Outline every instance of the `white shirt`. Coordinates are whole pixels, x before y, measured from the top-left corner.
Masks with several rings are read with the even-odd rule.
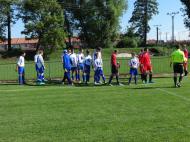
[[[20,56],[17,62],[17,65],[20,67],[24,67],[25,65],[25,60],[23,56]]]
[[[96,58],[102,59],[102,55],[101,52],[94,51],[93,55],[92,56],[94,62]],[[95,54],[97,54],[97,57],[95,57]]]
[[[96,60],[95,58],[94,65],[94,69],[97,70],[97,68],[102,68],[103,66],[102,60],[98,58]]]
[[[71,63],[72,68],[73,67],[77,67],[77,55],[74,53],[70,55]]]
[[[37,58],[39,54],[36,54],[34,57],[34,62],[37,63]]]
[[[80,64],[84,63],[84,54],[83,53],[79,53],[77,56],[78,63]]]
[[[88,65],[89,67],[92,63],[92,59],[91,55],[87,55],[89,56],[86,56],[84,60],[84,64]]]
[[[129,64],[130,67],[137,69],[139,66],[139,59],[137,57],[133,57],[135,58],[130,59]]]
[[[37,57],[37,64],[38,68],[42,68],[40,67],[44,66],[44,62],[43,58],[41,54],[40,53]]]

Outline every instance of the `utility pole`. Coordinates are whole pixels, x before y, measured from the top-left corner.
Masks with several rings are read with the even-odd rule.
[[[168,32],[164,33],[166,34],[166,44],[168,40]]]
[[[159,41],[159,27],[161,27],[161,25],[154,25],[155,28],[156,26],[156,38],[157,40],[156,42],[158,45]]]
[[[171,13],[167,13],[167,15],[171,16],[172,20],[172,43],[176,42],[175,41],[174,28],[174,21],[175,15],[179,14],[179,12],[169,12]]]

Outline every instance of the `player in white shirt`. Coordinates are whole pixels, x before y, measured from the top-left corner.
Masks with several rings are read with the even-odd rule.
[[[137,84],[137,80],[138,70],[139,64],[139,60],[136,56],[135,53],[132,53],[132,57],[129,62],[130,70],[130,77],[128,83],[130,85],[133,75],[134,76],[135,84]]]
[[[17,73],[18,71],[19,79],[19,85],[21,85],[25,84],[25,68],[24,70],[25,65],[25,61],[24,56],[25,58],[25,53],[23,53],[25,52],[21,53],[21,55],[18,60],[17,62],[16,69]]]
[[[86,54],[87,54],[84,60],[84,69],[85,83],[87,84],[90,80],[90,70],[92,63],[92,58],[90,54],[90,51],[88,50],[87,49]]]
[[[84,58],[83,49],[81,48],[80,47],[79,52],[77,56],[78,65],[77,66],[78,69],[76,70],[78,70],[77,75],[77,79],[80,83],[80,74],[82,71],[83,83],[85,81],[84,74]]]
[[[71,62],[71,77],[74,82],[74,73],[75,75],[75,79],[77,82],[77,67],[78,63],[77,59],[77,55],[78,54],[74,53],[74,49],[72,47],[70,56]]]
[[[95,73],[94,77],[95,81],[94,82],[95,85],[100,84],[100,77],[102,77],[104,84],[106,83],[105,78],[103,71],[103,64],[102,59],[98,58],[96,58],[94,61],[94,71],[95,71],[94,75]],[[98,53],[96,53],[96,57],[97,57],[99,56],[97,55]]]
[[[93,66],[95,66],[94,63],[97,58],[102,59],[101,48],[102,47],[97,47],[94,52],[92,56],[93,64]],[[96,81],[95,82],[96,78],[95,80],[96,77],[94,73],[94,75],[94,84]],[[99,79],[100,81],[100,78]]]
[[[43,56],[43,51],[39,51],[39,55],[37,57],[37,63],[36,64],[38,72],[38,80],[37,80],[40,85],[45,84],[44,80],[45,82],[44,74],[45,68]]]

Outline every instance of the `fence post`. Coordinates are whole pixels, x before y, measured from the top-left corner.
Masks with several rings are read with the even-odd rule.
[[[50,61],[48,61],[49,71],[49,80],[51,80],[51,72],[50,74],[51,69],[49,68],[51,68],[50,63]]]

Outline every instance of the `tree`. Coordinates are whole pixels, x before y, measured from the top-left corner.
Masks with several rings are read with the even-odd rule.
[[[69,1],[65,0],[64,1],[62,0],[62,4],[69,13],[72,20],[70,20],[71,29],[72,33],[77,33],[80,38],[83,42],[87,44],[88,47],[95,47],[100,46],[105,47],[109,47],[111,43],[115,40],[118,34],[119,26],[119,18],[122,14],[126,8],[127,3],[126,0],[76,0],[78,1],[74,0]]]
[[[18,1],[19,0],[0,0],[0,28],[0,39],[3,40],[6,38],[6,28],[7,28],[8,44],[8,51],[12,50],[11,49],[11,24],[14,24],[16,19],[17,19],[16,16],[15,11],[17,7]]]
[[[49,53],[58,48],[62,48],[65,47],[64,38],[65,38],[64,25],[64,21],[63,10],[56,0],[24,0],[22,5],[21,12],[21,17],[25,25],[25,30],[21,34],[25,34],[27,38],[34,38],[38,39],[38,44],[36,50],[40,48],[44,49],[47,53]]]
[[[184,8],[181,9],[184,14],[185,19],[184,17],[184,23],[186,27],[190,29],[190,0],[181,0],[182,4],[183,4]]]
[[[136,0],[134,4],[134,12],[133,10],[132,16],[129,21],[135,29],[137,34],[139,35],[142,41],[142,45],[145,46],[146,46],[147,37],[147,33],[150,31],[150,27],[148,23],[152,18],[154,15],[158,14],[158,5],[157,0]]]

